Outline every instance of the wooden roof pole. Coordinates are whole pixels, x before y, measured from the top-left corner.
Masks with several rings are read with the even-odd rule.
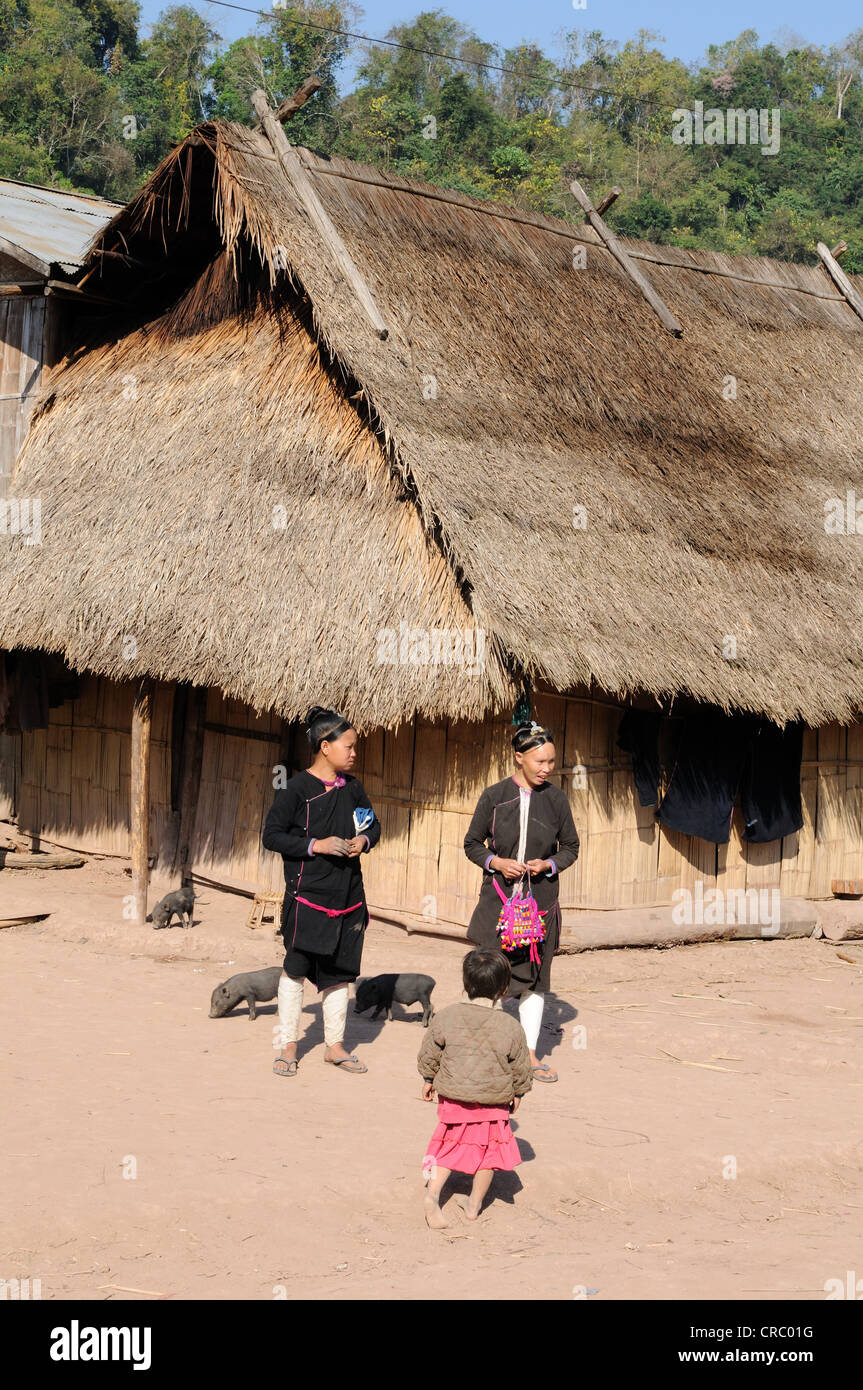
[[[618,197],[622,194],[623,190],[621,186],[616,185],[607,191],[596,205],[595,210],[598,215],[602,216]]]
[[[293,94],[281,102],[274,114],[278,121],[283,122],[293,116],[318,89],[323,85],[322,80],[314,73],[305,80]],[[97,254],[104,257],[120,259],[128,263],[144,269],[149,268],[147,263],[128,254],[114,249],[95,248],[92,254]],[[94,274],[99,263],[97,262],[78,283],[79,289]],[[187,144],[199,144],[200,140],[194,133],[187,138]],[[259,121],[254,129],[260,130]]]
[[[818,242],[817,247],[818,254],[826,270],[852,309],[863,319],[863,298],[850,282],[835,257],[823,242]],[[840,241],[834,249],[837,254],[842,254],[847,248],[847,244]]]
[[[343,277],[352,289],[380,339],[387,339],[389,331],[368,288],[341,237],[322,205],[296,152],[289,143],[282,128],[268,104],[263,90],[257,89],[252,95],[252,103],[265,133],[306,212],[332,256]]]
[[[293,94],[281,102],[273,113],[276,120],[282,123],[291,118],[323,84],[321,80],[315,73],[305,80]],[[260,130],[261,126],[260,120],[253,129]]]
[[[604,242],[607,248],[630,277],[666,328],[679,338],[684,334],[682,327],[609,229],[580,184],[574,180],[570,183],[570,189],[584,211],[588,221]],[[601,206],[607,207],[611,200],[607,194]]]

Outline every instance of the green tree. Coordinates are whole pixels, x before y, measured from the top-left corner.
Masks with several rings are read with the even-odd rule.
[[[412,100],[419,109],[429,110],[439,95],[443,82],[457,72],[466,70],[474,82],[483,83],[476,67],[470,68],[471,59],[487,59],[492,49],[482,43],[470,29],[441,10],[421,12],[411,23],[394,25],[384,37],[403,46],[399,48],[373,44],[368,47],[365,59],[358,70],[359,87],[379,92],[384,89],[389,93]]]
[[[106,73],[100,56],[116,41],[120,26],[101,32],[98,27],[104,16],[65,0],[27,0],[14,8],[8,5],[2,14],[7,37],[0,65],[0,174],[15,178],[37,177],[45,181],[81,187],[112,196],[119,152],[114,146],[119,125],[118,95]]]
[[[516,47],[504,51],[502,65],[508,70],[500,76],[499,100],[502,111],[509,117],[518,117],[539,111],[551,114],[560,107],[561,95],[557,84],[559,76],[557,66],[545,56],[535,44],[523,43]]]
[[[494,143],[498,122],[490,99],[483,86],[472,84],[465,73],[461,71],[443,80],[437,100],[437,154],[443,160],[486,162]]]
[[[290,137],[293,142],[313,146],[331,146],[336,138],[338,98],[335,72],[346,56],[350,41],[342,35],[327,31],[350,29],[355,13],[353,6],[338,0],[307,0],[303,3],[280,7],[259,21],[257,35],[236,40],[210,66],[207,74],[213,90],[211,113],[214,117],[253,123],[256,119],[251,104],[252,91],[262,88],[273,108],[294,92],[309,75],[317,74],[322,80],[321,87],[290,121]]]
[[[123,118],[119,134],[130,153],[139,179],[152,170],[172,146],[182,140],[198,124],[209,116],[213,100],[208,88],[207,70],[219,36],[190,5],[176,5],[162,11],[150,37],[139,45],[139,57],[134,62],[116,61],[112,70],[123,99]]]
[[[668,61],[653,43],[665,41],[652,31],[640,30],[635,39],[626,42],[609,67],[610,94],[603,109],[604,118],[612,121],[617,129],[635,151],[635,192],[640,190],[643,159],[647,150],[669,142],[671,126],[671,112],[689,92],[690,85],[688,75],[683,65],[677,60]]]

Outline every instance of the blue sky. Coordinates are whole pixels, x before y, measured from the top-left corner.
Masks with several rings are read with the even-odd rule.
[[[665,37],[664,53],[688,63],[698,60],[709,44],[732,38],[746,28],[755,28],[764,42],[792,33],[819,45],[830,46],[863,24],[860,5],[849,0],[813,8],[807,0],[768,0],[754,5],[743,0],[725,0],[722,5],[690,4],[682,7],[679,0],[587,0],[587,9],[573,10],[571,0],[532,0],[528,5],[511,0],[453,0],[449,3],[413,3],[409,0],[368,0],[356,29],[374,37],[383,36],[395,22],[405,22],[424,9],[441,8],[475,30],[485,40],[511,46],[525,39],[534,41],[552,55],[561,32],[570,28],[599,29],[608,37],[623,42],[642,28],[649,28]],[[197,10],[207,16],[226,42],[254,31],[255,17],[202,0],[191,0]],[[160,0],[142,0],[142,25],[145,35],[150,24],[167,5]],[[241,0],[254,9],[254,0]]]

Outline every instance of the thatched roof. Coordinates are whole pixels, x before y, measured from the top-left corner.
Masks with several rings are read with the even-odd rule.
[[[72,662],[115,675],[151,674],[217,684],[235,696],[294,715],[313,699],[345,705],[363,722],[392,723],[415,710],[468,715],[512,697],[505,663],[565,689],[590,680],[608,691],[675,694],[816,724],[863,708],[863,534],[827,534],[824,503],[863,485],[858,453],[863,427],[863,325],[821,269],[629,243],[686,333],[673,339],[591,230],[479,203],[344,162],[302,153],[316,188],[392,331],[378,339],[298,202],[264,135],[234,123],[209,123],[176,148],[94,245],[126,248],[155,272],[110,260],[90,289],[124,297],[136,328],[83,352],[58,376],[21,457],[13,495],[43,495],[43,545],[3,549],[0,642],[61,649]],[[377,664],[378,629],[480,627],[488,634],[485,668],[475,676],[454,665]],[[271,509],[287,507],[287,531],[272,530]],[[573,270],[573,247],[586,243],[587,266]],[[122,656],[122,635],[137,636],[137,654]],[[586,508],[587,529],[573,527],[574,507]],[[123,398],[127,376],[134,376],[137,400]]]

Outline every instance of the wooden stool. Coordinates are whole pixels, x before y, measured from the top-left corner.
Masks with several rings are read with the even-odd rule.
[[[284,894],[279,892],[255,893],[246,928],[253,930],[263,926],[264,922],[268,920],[276,924],[276,935],[279,934],[279,922],[282,902]]]

